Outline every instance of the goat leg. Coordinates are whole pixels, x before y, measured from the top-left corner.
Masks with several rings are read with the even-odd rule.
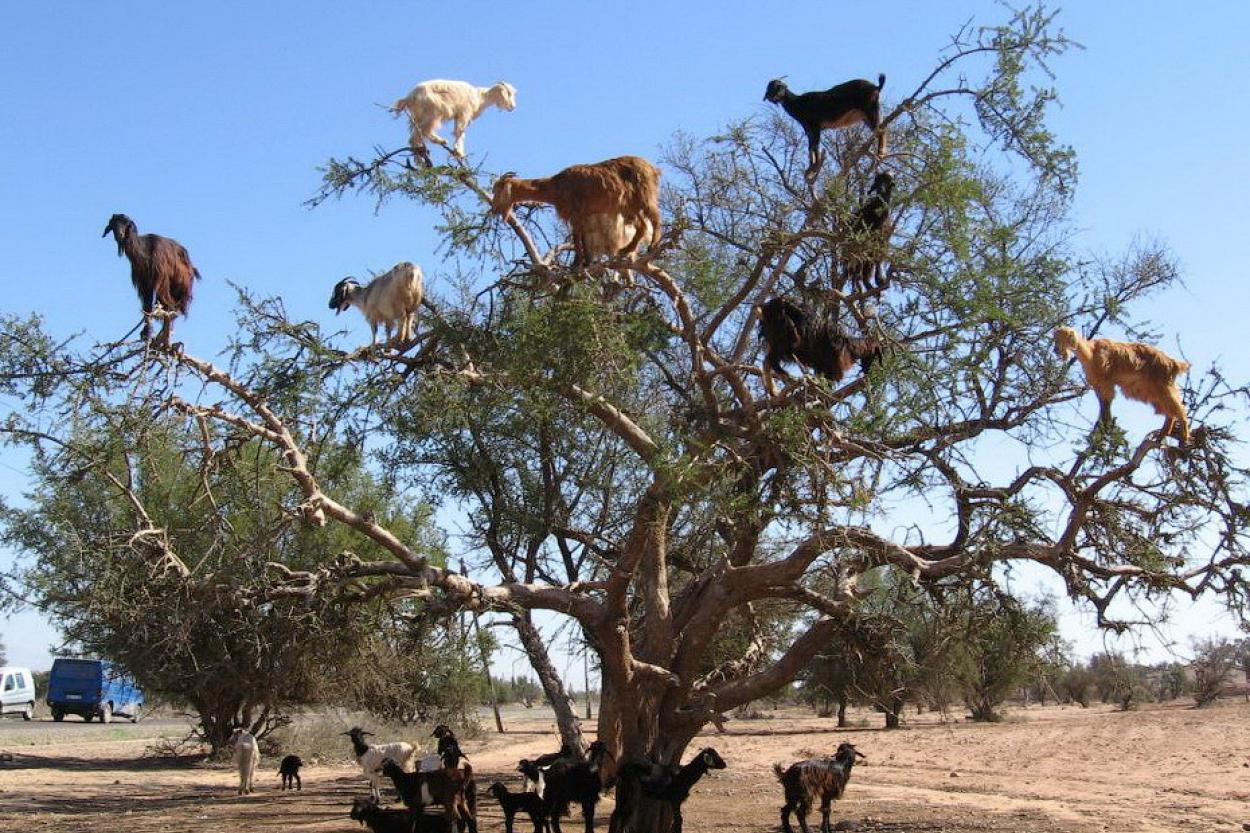
[[[822,803],[821,811],[822,819],[821,827],[822,833],[832,833],[830,821],[830,802],[827,800]]]

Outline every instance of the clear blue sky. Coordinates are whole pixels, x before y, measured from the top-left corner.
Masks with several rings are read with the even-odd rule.
[[[381,109],[422,79],[508,80],[519,89],[516,112],[489,111],[469,130],[468,149],[494,169],[541,176],[569,164],[632,152],[653,157],[677,130],[705,136],[728,120],[762,111],[766,80],[785,73],[796,90],[887,72],[886,104],[916,85],[958,24],[1006,17],[995,3],[752,3],[719,1],[688,3],[259,3],[10,3],[0,33],[0,282],[4,312],[45,314],[54,332],[115,339],[134,325],[137,308],[126,263],[100,234],[111,213],[126,212],[145,230],[183,241],[203,275],[190,320],[179,323],[179,338],[200,355],[216,353],[231,328],[232,282],[284,298],[291,315],[330,322],[329,289],[342,275],[385,269],[402,258],[420,262],[437,292],[442,265],[434,253],[433,213],[419,206],[395,201],[376,216],[368,199],[350,199],[309,212],[301,204],[318,186],[316,167],[329,157],[403,144],[406,127]],[[1244,378],[1247,237],[1243,189],[1249,180],[1250,63],[1244,54],[1250,7],[1241,3],[1085,2],[1060,15],[1066,32],[1087,47],[1055,63],[1063,105],[1051,123],[1082,160],[1076,211],[1089,247],[1115,253],[1137,235],[1163,239],[1179,254],[1187,282],[1142,310],[1199,369],[1220,358],[1234,378]],[[12,660],[41,668],[56,634],[30,613],[0,624]],[[22,459],[0,451],[0,491],[13,496],[23,488]],[[1219,626],[1214,609],[1205,605],[1178,620],[1177,638]],[[1101,643],[1081,617],[1068,615],[1064,631],[1088,652]],[[358,315],[339,320],[363,335],[367,331]],[[1155,417],[1140,405],[1141,425],[1152,427]]]

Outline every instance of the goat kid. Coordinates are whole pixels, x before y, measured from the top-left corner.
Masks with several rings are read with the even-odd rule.
[[[490,105],[506,111],[514,111],[516,104],[516,90],[512,85],[501,81],[489,87],[477,87],[462,81],[446,80],[430,80],[418,84],[404,97],[397,100],[391,108],[395,116],[407,113],[410,121],[410,144],[414,152],[422,157],[427,166],[432,165],[426,141],[430,141],[446,147],[448,142],[436,133],[444,120],[454,120],[454,144],[451,151],[459,158],[465,158],[464,135],[468,126]]]
[[[808,140],[809,160],[806,176],[809,180],[814,178],[823,163],[820,139],[822,129],[840,129],[863,122],[877,134],[877,159],[883,158],[886,150],[886,132],[880,125],[880,95],[886,79],[881,73],[875,86],[868,80],[860,79],[848,81],[827,90],[793,94],[780,77],[769,82],[764,97],[765,101],[779,104],[802,127]]]
[[[538,793],[525,791],[511,794],[502,782],[496,782],[491,785],[489,791],[499,804],[505,819],[505,833],[513,833],[515,815],[519,812],[525,812],[530,818],[534,826],[534,833],[544,833],[547,827],[544,815],[544,802]]]
[[[831,833],[830,820],[830,806],[832,801],[841,798],[849,781],[856,760],[866,758],[853,744],[845,742],[840,744],[833,758],[800,761],[783,770],[780,764],[774,764],[774,773],[784,788],[785,802],[781,810],[781,822],[784,833],[793,833],[789,820],[791,812],[796,813],[802,833],[810,833],[806,818],[810,809],[819,800],[822,818],[821,830],[825,833]]]
[[[771,374],[777,373],[789,379],[782,363],[793,362],[811,369],[835,383],[841,380],[847,370],[857,363],[865,375],[882,354],[880,342],[876,337],[853,338],[844,334],[829,320],[783,298],[772,298],[763,304],[760,310],[759,337],[765,344],[765,358],[762,370],[765,387],[770,397],[777,395]]]
[[[1108,424],[1111,419],[1110,407],[1117,385],[1127,398],[1152,405],[1157,413],[1165,416],[1162,432],[1163,437],[1171,436],[1179,425],[1181,447],[1188,445],[1190,434],[1186,411],[1175,379],[1190,368],[1190,363],[1172,358],[1156,347],[1138,342],[1123,342],[1100,338],[1088,341],[1070,327],[1059,327],[1054,334],[1056,354],[1063,359],[1075,354],[1083,369],[1087,380],[1100,402],[1099,426]]]
[[[366,826],[374,833],[451,833],[451,829],[445,817],[441,815],[431,815],[405,809],[387,809],[380,807],[377,800],[372,797],[356,797],[350,812],[350,818],[360,822],[362,826]]]
[[[396,335],[400,344],[406,344],[413,336],[420,306],[424,298],[423,272],[418,266],[404,260],[363,287],[352,277],[345,278],[335,285],[329,305],[338,314],[354,305],[362,311],[371,328],[372,337],[371,346],[376,345],[379,324],[385,328],[388,344]]]
[[[151,334],[150,318],[158,304],[165,314],[159,340],[168,346],[172,327],[172,317],[188,314],[192,298],[194,281],[200,278],[200,273],[191,262],[188,251],[177,241],[155,234],[140,235],[134,222],[125,214],[113,214],[105,228],[102,237],[112,233],[118,248],[118,256],[126,256],[131,265],[131,280],[140,300],[144,317],[141,338],[147,342]]]
[[[648,234],[652,248],[659,242],[662,231],[659,203],[659,171],[649,161],[636,156],[623,156],[596,163],[571,166],[550,177],[534,179],[520,179],[510,172],[501,176],[493,186],[492,209],[507,220],[510,216],[512,207],[517,204],[539,203],[553,205],[559,218],[569,227],[572,235],[575,267],[584,266],[593,255],[609,249],[613,255],[632,254]],[[624,225],[633,229],[633,235],[622,247],[619,243],[617,222],[622,238]],[[596,215],[609,215],[611,221]]]
[[[281,789],[285,791],[293,788],[302,792],[302,782],[299,771],[303,764],[302,760],[298,755],[291,754],[286,756],[281,761],[278,773],[281,777]]]

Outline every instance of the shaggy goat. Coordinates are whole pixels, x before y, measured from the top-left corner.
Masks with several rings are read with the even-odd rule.
[[[404,260],[363,287],[352,277],[345,278],[335,285],[329,305],[338,314],[355,304],[360,309],[371,326],[372,345],[376,345],[379,324],[385,327],[388,342],[397,334],[400,344],[407,343],[412,337],[416,326],[418,310],[424,298],[423,273],[419,266]]]
[[[758,335],[767,345],[762,376],[769,396],[777,395],[772,377],[773,371],[789,378],[783,367],[784,362],[794,362],[813,370],[834,382],[840,381],[847,370],[857,362],[865,375],[881,354],[880,342],[876,337],[854,338],[841,333],[831,321],[782,298],[773,298],[762,305]]]
[[[640,796],[670,804],[673,816],[671,833],[682,833],[683,821],[681,809],[695,783],[711,769],[726,769],[726,763],[714,748],[708,747],[699,752],[691,761],[681,767],[666,767],[647,762],[632,762],[622,767],[620,780],[617,787],[617,805],[611,817],[610,831],[619,830],[630,807],[630,802]]]
[[[1186,411],[1175,381],[1177,376],[1190,368],[1190,363],[1172,358],[1156,347],[1138,342],[1121,342],[1103,338],[1087,340],[1070,327],[1059,327],[1054,334],[1056,353],[1063,359],[1075,354],[1083,369],[1087,380],[1100,402],[1099,425],[1107,423],[1111,418],[1110,407],[1117,385],[1127,398],[1151,404],[1156,412],[1165,416],[1162,432],[1164,437],[1170,436],[1179,424],[1181,446],[1187,445],[1190,435]]]
[[[418,811],[428,804],[442,805],[449,826],[454,821],[461,831],[467,828],[472,833],[477,833],[474,809],[468,799],[468,786],[472,781],[472,768],[467,765],[463,769],[452,766],[433,772],[406,772],[390,758],[382,762],[381,773],[391,779],[400,798],[407,807]]]
[[[451,829],[445,817],[441,815],[430,815],[405,809],[385,809],[380,807],[376,799],[369,797],[356,797],[350,812],[350,818],[368,826],[373,833],[451,833]]]
[[[534,179],[520,179],[507,172],[494,183],[492,205],[495,212],[507,219],[515,203],[544,203],[553,205],[560,219],[569,226],[573,240],[575,267],[584,265],[593,254],[609,251],[613,254],[632,254],[649,233],[651,247],[658,243],[662,231],[658,197],[660,173],[649,161],[635,156],[624,156],[592,164],[573,165],[550,177]],[[607,221],[595,215],[607,215],[621,220],[620,235],[624,237],[623,226],[632,226],[634,235],[622,246],[617,245],[615,224],[605,229]]]
[[[862,122],[877,133],[877,158],[883,157],[886,149],[886,131],[880,127],[880,93],[887,78],[881,73],[875,86],[868,80],[858,79],[839,84],[827,90],[793,94],[780,78],[769,82],[764,97],[765,102],[779,103],[788,114],[799,123],[807,136],[809,148],[809,164],[806,173],[812,179],[823,162],[820,146],[821,129],[849,127]]]
[[[611,787],[615,781],[615,760],[602,741],[596,741],[591,744],[585,761],[562,759],[555,761],[545,773],[544,813],[553,833],[561,833],[560,818],[568,813],[570,805],[575,802],[581,805],[585,822],[585,833],[593,833],[595,807],[603,791]]]
[[[118,248],[118,256],[126,255],[131,265],[131,280],[141,302],[144,318],[141,338],[146,341],[150,338],[150,320],[155,304],[159,303],[166,315],[160,337],[168,345],[172,325],[171,318],[177,315],[187,316],[192,298],[194,280],[200,278],[200,274],[191,262],[188,251],[175,240],[154,234],[140,235],[134,222],[125,214],[113,214],[105,228],[102,237],[112,233]]]
[[[238,772],[239,780],[238,795],[251,794],[254,775],[260,759],[259,748],[255,737],[243,727],[236,727],[233,732],[229,741],[234,747],[234,762]]]
[[[400,741],[383,744],[367,744],[363,738],[373,734],[354,726],[349,732],[342,733],[351,739],[354,754],[370,784],[372,798],[380,799],[381,768],[383,761],[387,759],[398,762],[402,769],[408,767],[415,752],[413,745]]]
[[[895,179],[887,171],[875,175],[867,196],[852,221],[850,229],[860,247],[871,250],[887,246],[892,227],[889,216]],[[877,257],[858,254],[848,260],[847,268],[856,291],[867,291],[872,284],[881,289],[885,284],[881,260]]]
[[[819,800],[822,818],[821,830],[825,833],[831,833],[830,820],[830,802],[841,798],[849,781],[856,758],[866,758],[851,743],[840,744],[833,758],[800,761],[783,770],[780,764],[774,764],[774,773],[784,788],[785,802],[781,810],[781,821],[784,833],[793,833],[789,820],[791,812],[796,813],[802,833],[810,833],[807,821],[807,815],[811,807]]]
[[[525,812],[530,818],[534,826],[535,833],[543,833],[546,829],[546,823],[544,817],[544,802],[538,793],[525,791],[517,793],[510,793],[502,782],[496,782],[491,785],[489,791],[499,803],[505,818],[505,833],[513,833],[515,815],[521,811]]]
[[[416,85],[407,96],[397,100],[392,108],[394,114],[408,113],[410,121],[410,143],[413,150],[423,158],[427,165],[432,164],[425,141],[431,141],[446,147],[448,142],[436,133],[444,120],[455,120],[453,153],[459,158],[465,157],[464,134],[469,124],[489,106],[495,106],[507,111],[515,110],[516,103],[516,90],[511,84],[499,82],[490,87],[477,87],[462,81],[430,80]]]
[[[281,761],[278,773],[281,777],[282,784],[281,790],[291,789],[293,783],[296,790],[302,791],[302,781],[299,774],[299,770],[303,765],[302,759],[298,755],[291,754],[284,757]]]

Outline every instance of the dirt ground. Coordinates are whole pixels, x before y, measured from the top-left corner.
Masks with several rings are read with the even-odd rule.
[[[686,808],[686,831],[734,833],[777,830],[781,794],[770,770],[771,763],[831,752],[842,740],[852,740],[869,758],[856,769],[844,800],[835,806],[834,819],[864,831],[1134,832],[1239,831],[1250,822],[1250,704],[1230,701],[1202,711],[1171,704],[1125,714],[1106,708],[1048,707],[1012,711],[1004,724],[978,725],[912,716],[910,727],[886,733],[875,715],[856,715],[865,725],[845,731],[799,710],[770,712],[762,719],[732,721],[725,734],[710,733],[698,743],[716,747],[730,767],[699,782]],[[346,763],[306,766],[302,793],[279,793],[275,759],[264,759],[252,797],[235,796],[236,775],[224,766],[173,762],[144,755],[155,737],[176,734],[176,725],[12,724],[0,724],[0,831],[115,831],[133,833],[164,831],[359,831],[346,815],[353,796],[367,793],[357,767]],[[487,732],[463,745],[479,775],[479,830],[490,833],[503,830],[502,816],[484,788],[498,778],[519,789],[515,761],[557,748],[550,722],[532,711],[506,714],[507,736]],[[613,803],[605,798],[598,819],[603,831]],[[569,820],[564,830],[581,833],[580,820]]]

